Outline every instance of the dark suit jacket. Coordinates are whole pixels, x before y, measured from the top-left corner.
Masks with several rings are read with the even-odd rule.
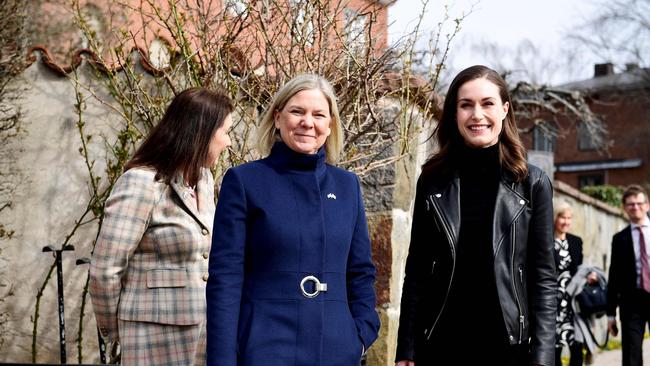
[[[636,269],[636,263],[631,232],[631,228],[629,225],[618,233],[614,235],[612,240],[611,261],[609,272],[608,287],[608,308],[607,312],[608,316],[615,316],[617,306],[625,307],[625,304],[632,300],[636,287],[637,276]]]

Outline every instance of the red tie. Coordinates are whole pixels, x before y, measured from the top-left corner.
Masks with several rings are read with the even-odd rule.
[[[641,288],[650,293],[650,265],[648,259],[643,231],[641,226],[637,227],[639,231],[639,242],[641,265],[641,276],[640,280]]]

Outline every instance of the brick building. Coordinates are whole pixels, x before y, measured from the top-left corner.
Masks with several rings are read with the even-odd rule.
[[[608,185],[625,186],[631,184],[642,184],[650,188],[650,68],[641,68],[634,64],[628,64],[625,71],[615,73],[612,63],[595,65],[593,78],[557,86],[558,88],[581,91],[585,96],[590,108],[602,122],[606,130],[606,134],[601,134],[602,144],[595,142],[593,131],[588,131],[585,124],[564,116],[542,116],[531,129],[532,121],[521,120],[521,128],[528,128],[530,132],[523,135],[524,142],[531,155],[536,156],[547,154],[553,156],[554,178],[579,188],[589,185]],[[558,125],[571,127],[558,132]]]
[[[123,54],[135,49],[143,54],[152,68],[163,69],[169,66],[170,52],[193,52],[195,57],[205,58],[217,51],[234,63],[233,71],[254,70],[259,74],[275,75],[279,68],[301,62],[313,64],[313,60],[298,54],[302,48],[322,59],[334,61],[342,59],[341,54],[360,56],[370,47],[374,56],[380,56],[387,50],[388,36],[388,8],[396,0],[211,0],[200,2],[181,0],[171,3],[166,0],[153,0],[149,1],[127,0],[115,3],[98,0],[79,0],[78,14],[56,3],[45,2],[34,9],[42,15],[33,21],[36,25],[32,41],[43,46],[56,64],[65,64],[71,55],[84,48],[98,54],[109,69],[119,67]],[[99,45],[93,45],[79,29],[84,28],[101,40]],[[279,49],[269,50],[270,44],[274,45]],[[269,56],[274,51],[282,54]],[[270,59],[280,62],[275,65]]]

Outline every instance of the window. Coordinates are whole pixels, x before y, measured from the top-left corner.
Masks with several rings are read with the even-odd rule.
[[[230,16],[241,16],[246,15],[248,9],[247,0],[224,0],[224,6]]]
[[[578,176],[578,180],[579,188],[582,188],[586,186],[602,185],[605,184],[604,174],[602,173],[594,173],[596,174],[580,175]]]
[[[104,50],[104,46],[101,41],[108,33],[106,23],[105,16],[101,9],[97,6],[92,4],[88,4],[83,7],[82,12],[85,19],[86,31],[79,28],[80,44],[81,48],[90,48],[90,43],[91,39],[95,41],[95,45],[99,48],[99,51]]]
[[[366,16],[360,15],[357,11],[347,8],[344,10],[345,22],[345,39],[348,46],[354,53],[362,53],[366,48],[367,39],[366,36]]]
[[[542,151],[555,152],[557,130],[555,126],[551,124],[546,122],[542,122],[537,124],[533,130],[533,150]]]
[[[168,44],[164,41],[157,38],[152,41],[149,46],[149,60],[153,67],[158,69],[162,69],[170,66],[171,57],[171,53],[169,49]]]
[[[578,149],[582,151],[595,150],[599,148],[598,141],[601,139],[597,131],[590,131],[590,130],[586,123],[580,122],[577,127],[578,137]]]
[[[297,43],[309,46],[313,46],[315,42],[315,38],[313,18],[315,10],[313,5],[307,0],[291,0],[290,3],[291,9],[294,15],[295,19],[292,25],[292,32],[294,39]]]

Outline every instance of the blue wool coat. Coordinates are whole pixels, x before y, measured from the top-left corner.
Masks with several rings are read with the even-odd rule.
[[[372,262],[366,219],[358,180],[354,174],[326,164],[324,148],[314,155],[299,154],[278,141],[274,146],[269,157],[230,169],[223,179],[215,217],[207,289],[207,310],[208,365],[231,366],[286,366],[345,366],[358,365],[363,352],[376,339],[379,326],[374,293],[375,268]],[[327,290],[312,298],[305,297],[300,287],[301,279],[310,275],[327,284]],[[307,282],[304,287],[307,292],[315,291],[314,282]]]

